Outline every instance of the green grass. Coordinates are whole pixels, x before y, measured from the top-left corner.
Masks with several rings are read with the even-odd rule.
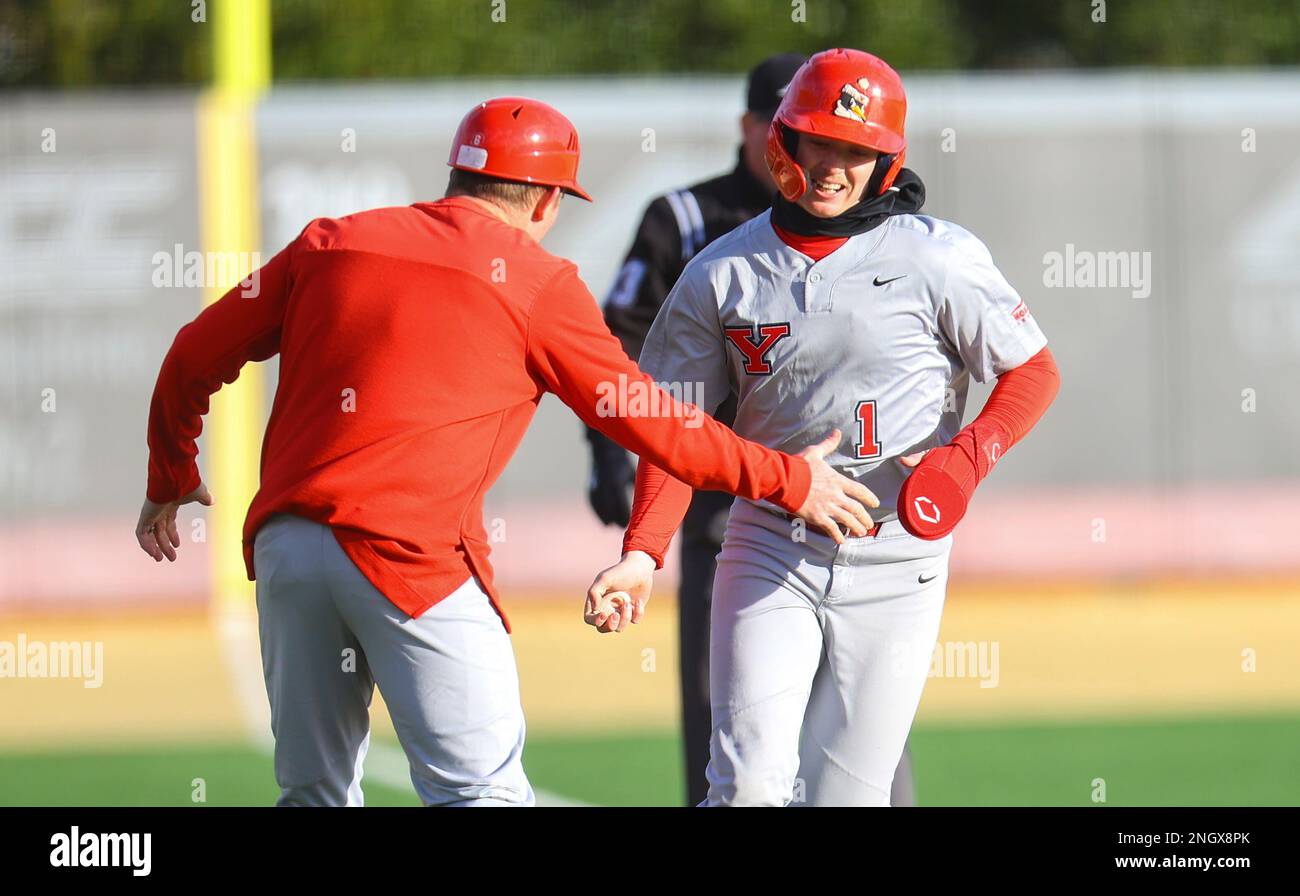
[[[250,745],[215,745],[204,747],[183,746],[145,750],[24,754],[0,754],[0,805],[99,806],[177,806],[200,805],[223,806],[273,805],[278,793],[270,756]],[[368,805],[419,805],[413,795],[369,782],[364,786]],[[203,778],[207,801],[201,804],[192,801],[195,778]]]
[[[684,773],[680,742],[676,733],[623,734],[575,738],[530,738],[525,748],[525,766],[533,786],[574,800],[608,806],[679,806],[684,802]]]
[[[976,728],[930,728],[917,731],[912,740],[919,802],[930,805],[996,806],[1057,806],[1092,805],[1093,779],[1104,781],[1106,806],[1300,806],[1300,716],[1278,717],[1170,720],[1105,724]]]
[[[912,739],[920,801],[927,805],[1092,805],[1093,779],[1105,779],[1106,805],[1300,805],[1300,716],[1075,725],[918,729]],[[277,795],[269,756],[248,745],[215,745],[137,750],[0,755],[0,805],[191,805],[192,779],[204,778],[208,805],[270,805]],[[680,799],[682,770],[677,738],[664,732],[614,736],[534,737],[526,749],[525,762],[535,787],[577,800],[607,805],[676,805]],[[368,806],[408,806],[418,804],[408,788],[391,788],[368,779],[365,788]]]
[[[1254,718],[1194,719],[1072,725],[917,728],[911,739],[919,803],[923,805],[960,806],[1093,806],[1094,778],[1105,781],[1105,806],[1159,806],[1300,805],[1300,716]],[[683,770],[675,735],[656,735],[571,739],[533,739],[525,756],[534,785],[580,800],[609,805],[678,805]]]

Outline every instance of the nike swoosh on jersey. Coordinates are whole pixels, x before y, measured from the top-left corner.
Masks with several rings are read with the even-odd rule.
[[[884,280],[880,279],[878,274],[873,281],[873,284],[878,287],[906,277],[908,275],[904,274]]]

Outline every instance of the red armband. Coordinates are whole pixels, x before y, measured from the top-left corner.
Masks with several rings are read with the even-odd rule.
[[[947,445],[930,450],[904,482],[899,494],[898,507],[899,520],[907,531],[916,537],[929,540],[942,538],[950,533],[964,516],[976,487],[992,468],[1010,441],[997,423],[977,418]]]
[[[1000,377],[981,413],[947,445],[929,451],[903,484],[899,494],[897,509],[900,521],[906,530],[916,537],[931,540],[942,538],[952,531],[964,515],[977,485],[992,469],[1000,457],[1025,435],[1046,411],[1059,390],[1059,371],[1049,350],[1045,347],[1031,359]]]

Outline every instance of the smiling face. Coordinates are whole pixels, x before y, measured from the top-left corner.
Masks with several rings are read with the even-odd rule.
[[[812,215],[823,218],[836,217],[849,209],[861,199],[873,173],[879,153],[875,150],[840,141],[800,132],[798,139],[796,161],[806,172],[808,187],[797,203]]]

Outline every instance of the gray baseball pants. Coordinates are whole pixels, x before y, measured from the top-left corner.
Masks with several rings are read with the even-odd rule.
[[[711,628],[711,704],[713,725],[706,805],[889,806],[892,783],[927,679],[943,607],[952,537],[927,542],[909,535],[895,519],[882,523],[877,536],[851,539],[843,545],[739,498],[730,516],[713,589]]]
[[[276,515],[257,532],[255,543],[256,589],[262,659],[275,741],[275,776],[281,791],[277,806],[362,806],[361,777],[370,736],[369,708],[376,683],[387,704],[419,798],[426,806],[531,806],[535,799],[521,763],[525,731],[514,652],[501,620],[474,577],[418,618],[409,618],[368,581],[339,546],[330,528],[293,515]]]

